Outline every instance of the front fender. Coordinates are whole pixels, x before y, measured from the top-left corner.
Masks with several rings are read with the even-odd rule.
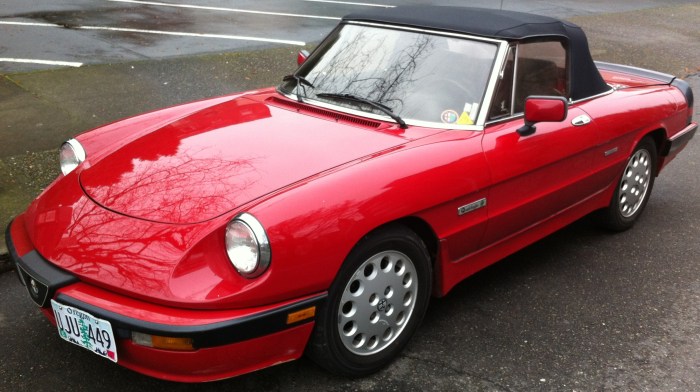
[[[481,132],[449,131],[407,145],[400,149],[341,168],[320,178],[300,184],[253,207],[249,211],[259,219],[267,229],[272,249],[272,263],[264,285],[258,287],[261,293],[274,290],[287,297],[295,297],[328,289],[346,257],[361,238],[378,227],[405,217],[418,217],[424,220],[440,238],[455,238],[455,260],[477,246],[486,221],[486,208],[460,218],[457,211],[460,206],[484,197],[490,178],[481,148]],[[255,295],[252,289],[248,294]]]

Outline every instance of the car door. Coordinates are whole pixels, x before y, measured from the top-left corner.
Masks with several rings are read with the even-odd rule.
[[[576,117],[587,116],[580,108],[569,108],[567,119],[560,123],[540,123],[536,125],[536,132],[529,136],[521,136],[515,131],[525,123],[522,119],[512,121],[486,129],[482,143],[490,171],[492,182],[488,197],[489,220],[484,242],[486,246],[505,239],[542,221],[590,197],[599,190],[591,179],[590,161],[596,157],[597,132],[592,122],[582,126],[575,126],[571,123]]]
[[[492,184],[488,196],[488,226],[482,242],[482,247],[487,247],[527,230],[589,197],[599,190],[591,178],[590,162],[596,157],[595,153],[599,135],[595,125],[585,111],[575,105],[569,107],[566,119],[562,122],[538,123],[533,134],[522,137],[516,130],[525,124],[522,114],[526,97],[534,95],[551,95],[567,96],[568,83],[567,78],[568,66],[565,46],[557,41],[535,41],[511,48],[503,75],[495,94],[495,101],[491,108],[490,122],[485,129],[482,141],[483,150],[489,166]]]

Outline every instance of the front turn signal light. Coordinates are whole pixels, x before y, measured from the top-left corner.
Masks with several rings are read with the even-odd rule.
[[[178,351],[194,351],[193,340],[190,338],[174,337],[170,337],[151,335],[139,332],[132,332],[132,340],[134,344],[160,349]]]

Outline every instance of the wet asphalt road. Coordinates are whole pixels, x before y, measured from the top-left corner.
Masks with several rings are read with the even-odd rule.
[[[247,50],[283,45],[295,47],[320,40],[328,33],[342,16],[369,7],[353,4],[342,4],[312,0],[243,1],[209,0],[205,1],[185,0],[55,0],[38,3],[24,0],[3,0],[0,7],[0,59],[30,59],[92,64],[158,59],[213,53]],[[673,0],[639,0],[635,1],[567,0],[503,0],[503,8],[566,18],[573,16],[625,11],[688,3],[693,1]],[[17,72],[51,68],[56,66],[0,61],[0,72]],[[383,0],[375,2],[359,2],[383,5],[421,4],[464,5],[464,0],[419,1]],[[501,2],[492,0],[472,0],[467,3],[471,6],[498,8]],[[294,41],[281,44],[278,40]],[[160,33],[189,35],[164,35]],[[212,35],[204,37],[191,34]]]
[[[145,377],[122,368],[61,340],[31,301],[13,273],[0,274],[0,390],[39,391],[72,390],[168,391],[261,390],[299,391],[314,390],[345,391],[405,390],[564,391],[614,390],[700,391],[700,225],[699,182],[700,144],[697,139],[659,177],[643,218],[633,230],[615,235],[599,231],[585,219],[529,247],[458,285],[446,298],[432,300],[426,319],[409,347],[392,366],[371,377],[355,380],[333,377],[304,359],[230,380],[200,385],[173,384]],[[263,45],[220,47],[221,43],[176,44],[180,38],[162,38],[146,44],[146,38],[57,29],[70,34],[40,48],[36,53],[73,53],[59,48],[74,45],[77,60],[92,64],[118,61],[122,63],[17,75],[2,67],[7,76],[0,88],[1,124],[30,137],[0,155],[0,173],[14,162],[25,162],[14,183],[0,177],[0,204],[6,203],[3,196],[36,181],[29,189],[36,191],[56,169],[41,158],[55,153],[39,145],[49,139],[120,117],[170,104],[276,82],[293,64],[294,44],[261,51]],[[525,3],[548,14],[572,17],[589,30],[595,58],[651,67],[673,73],[695,73],[698,40],[679,38],[681,32],[698,35],[695,23],[675,23],[679,12],[689,13],[687,7],[659,13],[652,8],[631,14],[606,14],[681,2],[538,1]],[[14,48],[0,25],[0,58],[17,49],[29,51],[44,37],[33,38]],[[101,2],[76,2],[52,3],[53,12],[74,8],[119,7]],[[17,12],[32,12],[24,1],[4,0],[0,20],[7,20],[7,4],[18,5]],[[236,7],[265,5],[276,10],[292,1],[273,2],[236,2]],[[235,54],[195,57],[191,55],[220,51],[245,50],[244,59]],[[662,20],[673,26],[670,33],[660,34],[652,22]],[[633,46],[636,32],[648,42],[648,53]],[[348,9],[327,4],[328,15],[342,15]],[[285,34],[286,39],[313,41],[313,27],[309,36]],[[312,22],[319,29],[330,29],[335,22]],[[700,76],[689,78],[700,97]],[[216,27],[204,19],[189,27]],[[4,146],[10,131],[0,129]],[[33,153],[25,155],[11,153],[25,148]],[[210,30],[220,34],[239,34],[235,31]],[[11,110],[2,105],[17,99]],[[156,14],[168,20],[171,11]],[[114,54],[96,44],[100,43],[115,50]],[[18,110],[26,107],[42,109],[28,112]],[[696,99],[696,122],[700,108]],[[189,48],[187,53],[172,48]],[[251,64],[264,64],[257,70]]]

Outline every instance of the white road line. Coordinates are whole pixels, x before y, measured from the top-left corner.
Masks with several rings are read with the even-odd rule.
[[[78,26],[73,28],[88,30],[100,30],[152,34],[195,37],[214,38],[255,41],[286,44],[293,45],[304,46],[306,43],[302,41],[284,40],[246,36],[211,34],[192,33],[184,32],[175,32],[152,30],[148,30],[125,28],[108,27],[98,26]]]
[[[64,27],[59,25],[51,23],[44,23],[26,22],[6,21],[0,21],[0,24],[13,25],[37,26],[50,27]]]
[[[279,16],[320,19],[333,20],[340,20],[340,17],[336,17],[312,15],[299,14],[275,12],[250,10],[233,8],[206,6],[182,4],[165,3],[161,2],[136,0],[108,0],[106,1],[148,5],[183,8],[209,10],[231,12],[257,14],[264,15]]]
[[[193,37],[214,38],[236,40],[256,41],[261,42],[287,44],[291,45],[304,46],[306,43],[302,41],[286,40],[246,36],[211,34],[206,34],[182,32],[177,32],[153,30],[149,30],[125,28],[98,26],[82,26],[77,25],[69,27],[70,29],[93,30],[113,31],[138,33]],[[54,27],[64,28],[66,27],[58,24],[25,22],[0,21],[0,24],[33,26]]]
[[[74,67],[79,67],[83,65],[83,63],[76,62],[58,61],[45,60],[31,59],[7,58],[0,58],[0,62],[5,62],[26,63],[39,64],[52,65],[56,65]]]
[[[394,8],[397,6],[391,5],[373,4],[369,3],[351,2],[342,1],[330,0],[302,0],[304,1],[311,2],[330,3],[348,5],[355,5],[362,6],[379,7],[390,8]]]

